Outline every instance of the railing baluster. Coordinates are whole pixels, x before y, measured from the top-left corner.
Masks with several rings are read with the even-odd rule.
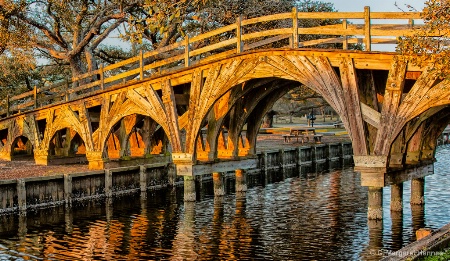
[[[297,48],[299,47],[299,43],[298,26],[298,12],[296,7],[295,6],[292,10],[293,28],[293,36],[292,48]]]
[[[68,94],[69,88],[69,82],[67,78],[65,80],[65,100],[66,102],[69,101],[69,92]]]
[[[242,20],[242,16],[238,16],[240,17],[237,17],[236,26],[236,30],[237,48],[237,53],[241,53],[242,51],[242,29],[241,24]]]
[[[101,90],[104,90],[104,68],[103,64],[100,64],[100,79],[101,83],[100,84]]]
[[[37,87],[35,84],[34,89],[34,94],[33,92],[34,98],[34,109],[38,108],[37,107]]]
[[[343,50],[347,50],[348,48],[348,39],[347,35],[344,35],[343,38]],[[343,19],[343,23],[342,23],[344,31],[345,29],[346,31],[348,27],[347,23],[347,19]]]
[[[7,117],[11,116],[10,115],[10,96],[11,95],[7,94],[6,101],[6,105]]]
[[[365,37],[364,42],[366,51],[371,51],[371,29],[370,12],[370,8],[369,6],[365,6],[364,9],[364,27]]]
[[[144,78],[144,56],[143,58],[144,53],[143,50],[140,50],[140,80],[143,80]]]
[[[185,42],[185,58],[184,56],[185,62],[185,67],[189,67],[190,65],[190,56],[189,51],[190,53],[189,40],[189,35],[186,35]]]

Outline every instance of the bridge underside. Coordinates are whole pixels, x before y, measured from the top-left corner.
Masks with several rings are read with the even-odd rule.
[[[267,50],[237,55],[217,61],[118,86],[109,90],[99,91],[85,98],[11,116],[0,121],[0,158],[10,160],[19,154],[33,154],[37,164],[46,165],[53,158],[82,158],[87,160],[91,169],[105,168],[105,162],[116,159],[147,158],[157,155],[172,155],[172,161],[177,165],[178,175],[193,176],[192,167],[199,161],[213,161],[217,159],[237,159],[256,154],[256,139],[263,117],[272,107],[275,102],[290,90],[302,84],[321,94],[339,115],[352,140],[355,166],[362,173],[363,184],[369,186],[384,186],[383,174],[389,171],[433,162],[437,139],[450,120],[448,80],[439,79],[431,70],[415,68],[393,54],[340,51],[284,50]]]

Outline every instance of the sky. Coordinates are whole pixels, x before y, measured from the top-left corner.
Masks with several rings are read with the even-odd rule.
[[[326,2],[330,2],[334,4],[335,8],[339,11],[360,12],[364,11],[364,6],[370,6],[370,11],[381,12],[393,12],[400,11],[395,5],[395,3],[405,11],[408,11],[408,8],[404,5],[408,4],[412,6],[419,11],[423,9],[425,1],[421,0],[330,0],[326,1]]]

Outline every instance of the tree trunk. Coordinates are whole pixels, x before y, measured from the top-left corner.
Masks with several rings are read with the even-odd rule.
[[[273,126],[273,119],[274,117],[277,113],[274,111],[272,110],[270,111],[265,115],[262,126],[260,127],[265,128],[272,128]]]

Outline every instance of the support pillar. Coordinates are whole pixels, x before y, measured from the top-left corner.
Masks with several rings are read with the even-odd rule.
[[[146,169],[148,169],[144,166],[140,166],[140,189],[141,193],[145,193],[147,190],[147,176]]]
[[[66,173],[65,175],[64,173],[64,198],[66,205],[70,205],[72,201],[72,177],[70,174]]]
[[[371,220],[381,220],[383,215],[383,208],[382,210],[383,202],[382,200],[383,196],[383,192],[382,187],[369,187],[368,190],[368,219]]]
[[[86,153],[86,157],[88,161],[90,171],[91,170],[100,170],[104,169],[104,160],[102,157],[102,152],[94,151],[87,151]]]
[[[193,176],[184,176],[184,201],[187,202],[195,202],[196,200],[195,178],[194,176]]]
[[[106,170],[105,171],[105,187],[104,192],[105,190],[105,195],[107,198],[112,197],[112,171],[108,169]]]
[[[243,170],[239,169],[237,170],[235,170],[236,181],[235,188],[236,193],[239,192],[246,192],[247,190],[246,178],[245,173]]]
[[[218,172],[214,172],[216,173],[213,173],[214,193],[214,196],[219,197],[224,196],[225,192],[224,189],[223,174]]]
[[[26,213],[27,206],[26,197],[26,187],[25,180],[23,179],[18,179],[17,182],[17,188],[16,186],[17,191],[18,209],[20,213],[20,214],[25,213]]]
[[[400,184],[395,184],[391,186],[391,202],[390,207],[391,211],[401,212],[403,209],[403,183],[398,183]]]
[[[35,149],[33,153],[34,153],[35,164],[38,165],[42,165],[47,166],[48,164],[48,151],[46,150],[39,150]],[[10,157],[9,160],[11,160]]]
[[[413,205],[422,205],[425,203],[424,200],[424,191],[425,179],[423,178],[419,178],[415,179],[412,179],[411,182],[411,197],[410,204]]]

